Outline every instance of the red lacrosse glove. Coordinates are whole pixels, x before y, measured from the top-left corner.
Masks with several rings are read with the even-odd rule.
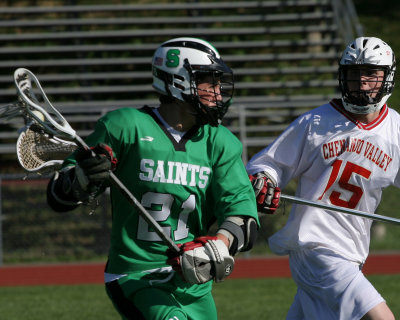
[[[260,172],[254,175],[249,175],[249,178],[252,184],[255,193],[258,211],[263,213],[270,214],[274,214],[279,205],[281,190],[277,185],[275,181],[268,173],[264,172]]]

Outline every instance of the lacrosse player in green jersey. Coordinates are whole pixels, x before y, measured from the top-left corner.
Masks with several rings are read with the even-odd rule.
[[[110,112],[99,120],[94,131],[86,140],[97,156],[92,156],[90,151],[79,149],[65,160],[63,169],[55,173],[48,186],[48,203],[56,211],[69,211],[88,201],[105,190],[109,185],[109,173],[111,169],[181,250],[179,254],[173,253],[149,224],[113,185],[110,186],[112,209],[111,245],[105,272],[106,291],[123,319],[185,319],[208,320],[217,319],[217,312],[211,292],[213,280],[220,282],[229,274],[234,262],[233,257],[237,252],[250,250],[255,241],[259,224],[254,193],[241,159],[242,145],[236,137],[220,124],[231,102],[234,84],[232,70],[224,63],[216,49],[206,41],[193,38],[177,38],[165,42],[157,49],[152,60],[153,86],[160,95],[160,106],[156,108],[144,107],[140,109],[124,108]],[[209,235],[209,228],[216,221],[218,225],[216,235]]]

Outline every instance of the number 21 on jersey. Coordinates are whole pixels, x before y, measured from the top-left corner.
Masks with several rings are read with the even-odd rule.
[[[173,195],[164,193],[147,192],[143,195],[141,203],[145,208],[153,208],[147,210],[157,222],[162,222],[167,220],[171,213],[171,208],[174,201]],[[189,229],[187,226],[189,215],[195,208],[196,203],[194,194],[192,194],[182,203],[176,230],[173,231],[172,237],[174,241],[178,241],[188,237]],[[162,241],[160,237],[154,231],[150,231],[148,223],[140,216],[138,226],[137,237],[139,240],[150,241]],[[171,226],[162,226],[164,233],[171,236]]]

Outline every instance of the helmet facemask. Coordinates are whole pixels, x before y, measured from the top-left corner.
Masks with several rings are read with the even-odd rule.
[[[339,84],[342,94],[342,100],[344,108],[348,111],[357,114],[369,114],[379,111],[384,105],[392,93],[394,85],[394,78],[396,67],[396,63],[394,54],[391,48],[379,38],[371,37],[360,37],[349,43],[343,53],[339,63]]]
[[[184,66],[187,70],[190,76],[190,94],[188,95],[182,94],[186,102],[192,105],[194,109],[194,113],[200,125],[208,123],[213,126],[219,126],[231,103],[233,92],[234,84],[232,71],[220,60],[210,56],[210,60],[215,61],[213,64],[207,66],[201,65],[191,65],[187,60],[184,62]]]
[[[359,107],[356,113],[365,114],[379,110],[388,99],[384,97],[391,94],[394,84],[393,76],[390,76],[391,69],[385,66],[369,65],[347,65],[339,67],[339,85],[342,92],[342,97],[345,102],[353,106],[353,109],[357,109],[357,105]]]

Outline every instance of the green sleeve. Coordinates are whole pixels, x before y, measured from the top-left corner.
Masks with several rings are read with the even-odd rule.
[[[222,136],[222,142],[213,144],[218,148],[215,152],[216,158],[213,169],[213,176],[211,184],[211,193],[214,198],[215,210],[219,225],[224,221],[226,217],[235,215],[250,216],[254,218],[259,223],[255,198],[253,189],[250,182],[241,157],[242,151],[242,146],[239,140],[229,132]]]

